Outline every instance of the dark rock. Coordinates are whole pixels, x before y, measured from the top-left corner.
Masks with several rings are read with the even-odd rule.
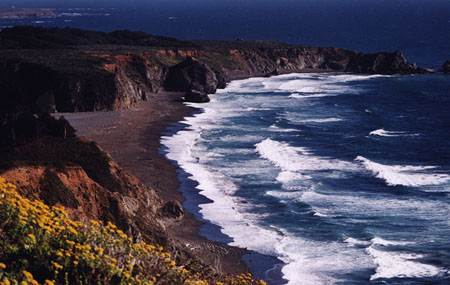
[[[167,77],[164,84],[166,91],[188,92],[190,90],[197,90],[208,94],[212,94],[216,92],[218,81],[215,74],[209,66],[191,57],[187,57],[183,62],[174,66],[170,67]]]
[[[389,74],[403,74],[422,73],[426,73],[426,70],[419,68],[413,63],[408,63],[404,56],[400,51],[397,51],[392,53],[386,52],[381,52],[373,54],[364,54],[360,53],[354,56],[350,61],[347,67],[347,71],[359,73]]]
[[[276,69],[271,72],[266,74],[265,77],[269,77],[279,75],[281,74],[278,69]]]
[[[222,73],[218,72],[216,73],[216,77],[218,81],[217,85],[217,89],[222,89],[226,88],[227,82],[227,81],[223,75]]]
[[[0,126],[0,146],[15,145],[19,145],[42,138],[47,136],[63,138],[71,138],[75,136],[76,131],[63,116],[57,120],[47,113],[42,114],[38,116],[27,112],[19,114],[3,114]]]
[[[202,103],[206,103],[210,101],[210,99],[206,93],[204,92],[199,91],[195,90],[191,90],[185,93],[185,101],[187,102]]]
[[[338,62],[332,61],[327,61],[329,62],[325,62],[319,67],[322,69],[324,69],[336,71],[340,71],[344,69],[345,67],[344,65]]]
[[[442,71],[446,73],[450,73],[450,60],[449,60],[445,62],[444,63],[442,67]]]
[[[163,217],[169,218],[172,219],[181,219],[184,215],[184,210],[179,202],[174,200],[172,200],[164,204],[161,210]]]

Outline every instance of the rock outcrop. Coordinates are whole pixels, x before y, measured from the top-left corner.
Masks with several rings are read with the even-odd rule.
[[[203,92],[208,94],[212,94],[216,92],[218,81],[214,72],[208,65],[192,57],[187,57],[184,61],[174,66],[170,67],[164,85],[165,89],[169,91],[187,92],[191,90]]]
[[[426,71],[417,67],[414,63],[408,63],[406,59],[400,51],[397,51],[393,53],[381,52],[373,54],[358,54],[352,57],[345,70],[350,72],[361,73],[386,74],[401,74],[422,73],[426,73]]]
[[[188,90],[190,91],[186,92],[184,97],[186,102],[202,103],[206,103],[210,101],[210,99],[208,95],[204,92],[196,90]]]

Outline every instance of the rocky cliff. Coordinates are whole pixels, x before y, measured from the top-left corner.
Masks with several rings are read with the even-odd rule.
[[[3,103],[2,109],[27,109],[33,112],[53,111],[72,112],[127,109],[140,100],[146,100],[149,93],[167,91],[214,93],[217,88],[223,88],[231,79],[273,74],[308,71],[324,72],[328,71],[362,73],[395,74],[409,74],[426,72],[414,64],[409,64],[400,52],[381,52],[373,54],[365,54],[338,48],[307,47],[268,42],[246,41],[225,42],[221,41],[184,41],[148,35],[141,33],[123,32],[104,33],[83,31],[71,29],[46,29],[29,27],[3,30],[0,34],[0,96]],[[33,36],[33,41],[25,41],[31,32]]]
[[[151,240],[167,249],[175,259],[199,268],[205,268],[192,253],[179,243],[175,242],[169,235],[166,229],[165,223],[176,221],[183,217],[184,211],[179,202],[159,197],[154,190],[146,186],[138,179],[123,169],[106,153],[94,142],[82,137],[76,137],[72,129],[68,132],[59,132],[66,128],[62,123],[64,119],[57,119],[45,116],[28,118],[26,126],[17,122],[15,131],[18,137],[27,138],[15,143],[1,143],[0,148],[0,175],[10,181],[16,184],[21,195],[29,199],[41,201],[50,206],[63,206],[71,218],[87,223],[91,220],[111,221],[137,242]],[[0,135],[11,130],[5,128],[0,128]],[[48,130],[42,131],[43,127]],[[211,272],[211,269],[204,269]]]

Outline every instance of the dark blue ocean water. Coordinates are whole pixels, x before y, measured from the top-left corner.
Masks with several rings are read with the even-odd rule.
[[[23,25],[29,24],[43,26],[76,27],[86,29],[109,31],[120,29],[138,30],[185,39],[223,39],[232,40],[239,37],[247,39],[273,40],[296,44],[340,47],[369,52],[402,50],[410,61],[414,61],[424,67],[437,68],[450,57],[450,1],[446,0],[304,0],[182,0],[31,0],[1,0],[0,9],[14,5],[18,7],[50,7],[57,8],[58,17],[46,19],[0,20],[0,26]]]
[[[189,126],[162,140],[168,151],[167,156],[178,163],[184,172],[182,179],[185,185],[189,179],[200,183],[196,188],[211,201],[202,201],[198,208],[203,218],[221,227],[221,231],[230,238],[229,243],[278,258],[285,263],[281,276],[294,284],[340,284],[359,283],[419,284],[423,283],[446,284],[450,281],[450,114],[450,80],[443,75],[399,76],[377,76],[342,74],[294,74],[267,78],[256,78],[233,82],[213,97],[209,105],[193,104],[203,111],[183,123]],[[281,279],[270,275],[274,284],[284,283]],[[265,277],[265,272],[256,272],[260,276]]]

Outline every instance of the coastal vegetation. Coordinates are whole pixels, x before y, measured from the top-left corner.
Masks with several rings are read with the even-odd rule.
[[[86,224],[70,219],[64,208],[56,206],[51,207],[39,201],[32,201],[21,196],[16,190],[16,186],[6,182],[5,178],[0,178],[0,284],[145,284],[266,284],[262,281],[255,281],[250,274],[243,274],[236,276],[211,275],[203,276],[201,272],[197,272],[182,264],[177,263],[163,247],[153,242],[145,242],[134,240],[111,223],[92,220]]]

